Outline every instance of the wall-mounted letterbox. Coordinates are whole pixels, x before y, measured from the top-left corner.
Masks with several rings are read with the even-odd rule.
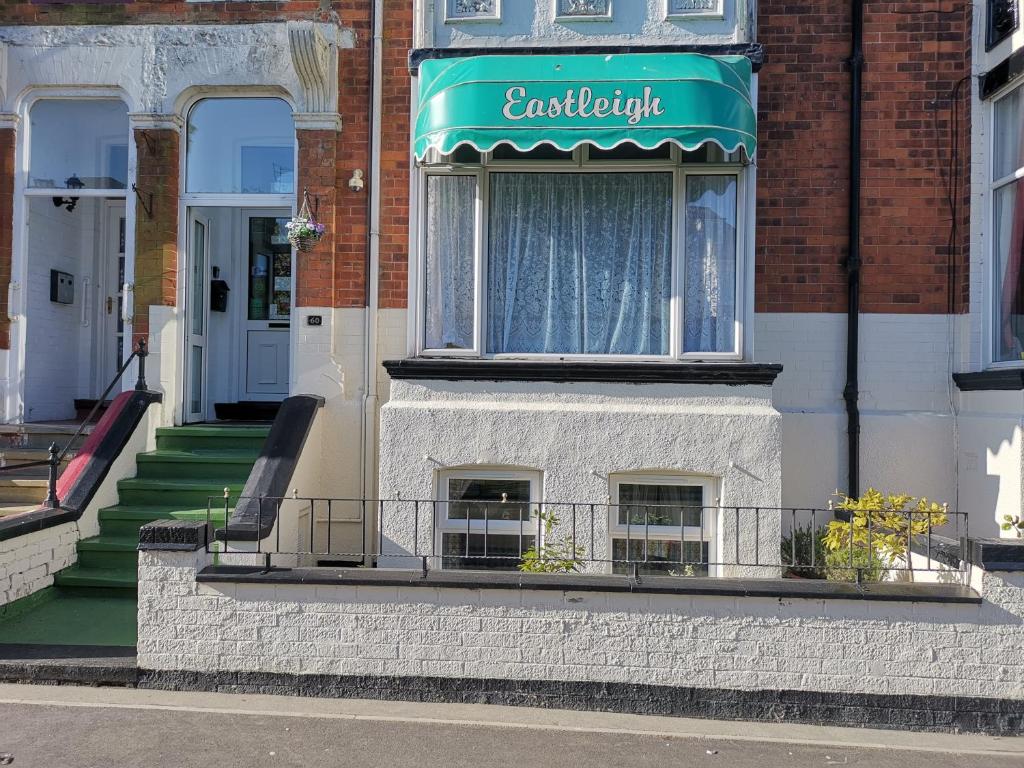
[[[71,274],[57,270],[51,269],[50,274],[50,301],[63,304],[73,304],[74,300],[74,278]]]

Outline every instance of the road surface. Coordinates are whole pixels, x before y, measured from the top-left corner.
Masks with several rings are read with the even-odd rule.
[[[272,768],[377,768],[481,768],[488,765],[515,768],[774,768],[827,768],[831,766],[861,766],[873,768],[1024,768],[1024,739],[1013,739],[712,721],[470,705],[440,705],[66,687],[0,685],[0,764],[18,768]]]

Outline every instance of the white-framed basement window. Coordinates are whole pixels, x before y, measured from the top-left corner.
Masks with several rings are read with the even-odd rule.
[[[462,146],[449,156],[429,156],[421,165],[418,354],[429,356],[626,360],[739,359],[742,351],[742,285],[745,220],[744,169],[738,152],[728,156],[713,144],[689,153],[667,144],[653,151],[627,143],[609,151],[586,146],[568,153],[545,145],[524,153],[503,144],[486,154]]]
[[[640,574],[659,575],[709,575],[708,565],[712,560],[716,521],[715,498],[715,482],[709,478],[678,475],[638,474],[615,475],[611,477],[609,519],[611,570],[615,573],[631,573],[636,569]]]
[[[991,307],[993,364],[1024,363],[1024,129],[1024,85],[1019,85],[993,103],[993,141],[991,175],[992,227],[992,298]]]
[[[536,541],[537,531],[535,510],[540,499],[541,472],[526,470],[452,469],[439,474],[436,535],[436,546],[442,556],[441,562],[443,569],[500,570],[517,570],[523,555]]]

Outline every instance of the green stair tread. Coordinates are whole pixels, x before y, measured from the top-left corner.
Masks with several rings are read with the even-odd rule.
[[[129,552],[136,551],[138,546],[138,537],[110,536],[106,536],[102,535],[79,541],[76,546],[79,551],[86,550],[100,552]]]
[[[267,437],[270,431],[270,427],[255,427],[206,425],[202,426],[159,427],[156,431],[157,436],[187,436],[206,437],[210,436],[223,437]]]
[[[148,463],[163,461],[174,463],[213,463],[236,464],[255,464],[259,453],[243,449],[199,449],[192,451],[188,451],[169,449],[159,449],[154,451],[137,454],[137,461]]]
[[[73,594],[59,588],[50,587],[38,595],[47,599],[38,599],[23,612],[0,621],[0,644],[90,645],[105,646],[134,646],[137,641],[137,600],[134,593],[117,596],[101,596]]]
[[[140,519],[204,519],[209,515],[215,522],[218,518],[223,521],[224,513],[223,505],[209,511],[206,507],[183,507],[179,505],[113,505],[100,509],[99,514],[100,520],[109,519],[127,520]],[[233,507],[229,507],[228,512],[233,511]]]
[[[146,489],[150,487],[161,490],[171,490],[178,488],[191,491],[211,488],[222,492],[225,487],[229,488],[232,492],[241,490],[245,484],[235,480],[226,480],[222,483],[215,479],[190,480],[182,479],[143,478],[135,477],[122,479],[117,482],[119,487]]]
[[[56,573],[54,582],[59,586],[77,586],[110,587],[129,589],[137,589],[137,570],[114,568],[86,568],[76,565]]]

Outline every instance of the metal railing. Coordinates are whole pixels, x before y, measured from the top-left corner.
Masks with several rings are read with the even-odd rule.
[[[0,466],[0,472],[4,472],[42,466],[48,466],[47,489],[47,496],[41,507],[54,510],[60,506],[57,490],[57,486],[61,465],[76,442],[82,435],[87,426],[92,423],[99,410],[104,404],[107,398],[134,360],[139,360],[138,375],[135,387],[136,392],[148,389],[145,377],[145,361],[149,354],[145,340],[139,340],[136,348],[122,364],[102,394],[96,401],[89,413],[63,447],[59,448],[56,442],[52,442],[48,449],[48,457],[45,459]]]
[[[844,581],[908,580],[925,571],[950,575],[951,566],[913,553],[931,551],[933,540],[958,541],[967,533],[966,514],[939,510],[898,512],[881,515],[854,515],[854,524],[838,519],[832,509],[641,504],[499,501],[463,501],[333,498],[294,495],[290,497],[234,497],[226,493],[208,500],[207,521],[213,526],[215,517],[229,519],[233,505],[247,499],[257,505],[260,530],[265,522],[272,533],[261,541],[232,540],[229,526],[220,532],[207,551],[259,553],[265,568],[348,564],[423,570],[502,570],[548,573],[606,573],[627,575],[787,577]]]

